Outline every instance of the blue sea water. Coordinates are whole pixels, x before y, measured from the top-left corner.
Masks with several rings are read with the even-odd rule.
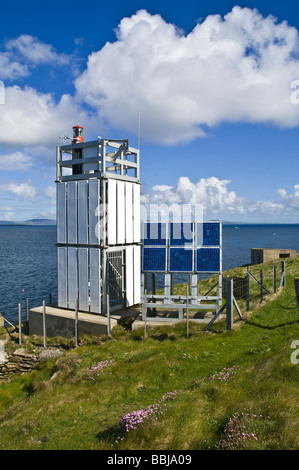
[[[50,293],[53,301],[57,301],[57,268],[56,245],[56,226],[0,226],[0,311],[9,321],[16,322],[18,318],[18,302],[22,305],[23,318],[25,318],[25,299],[29,298],[29,307],[41,306],[43,299],[48,304]],[[251,248],[283,248],[299,250],[299,224],[281,225],[263,225],[241,224],[236,226],[232,225],[223,225],[222,242],[223,270],[250,263]],[[186,281],[186,276],[175,275],[174,283]]]

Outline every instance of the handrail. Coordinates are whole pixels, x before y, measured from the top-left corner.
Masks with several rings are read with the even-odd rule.
[[[16,328],[16,325],[14,325],[9,321],[1,314],[1,315],[4,320],[5,321],[11,326],[15,328]]]

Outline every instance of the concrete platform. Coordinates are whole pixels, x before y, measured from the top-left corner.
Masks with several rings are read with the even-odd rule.
[[[57,306],[46,306],[46,336],[49,337],[61,336],[67,338],[71,338],[75,337],[75,311],[56,307]],[[85,334],[91,334],[96,336],[100,336],[108,333],[108,320],[106,316],[78,311],[78,336]],[[113,327],[120,324],[129,329],[136,330],[144,327],[144,322],[142,319],[142,305],[135,306],[111,313],[110,318],[110,327],[112,332]],[[41,336],[43,335],[43,306],[31,308],[29,312],[29,335],[35,334]],[[156,317],[147,316],[147,326],[152,327],[165,325],[170,326],[182,321],[186,321],[186,318],[180,319],[169,316],[169,312],[160,312],[160,316]],[[214,315],[211,311],[202,315],[198,318],[190,317],[188,321],[199,323],[208,323]]]
[[[46,306],[46,336],[48,337],[61,336],[67,338],[71,338],[75,337],[75,311],[50,306]],[[78,335],[87,334],[92,334],[96,336],[107,334],[107,318],[103,316],[99,315],[82,312],[78,312]],[[43,335],[43,306],[39,307],[33,308],[29,310],[29,334]],[[117,318],[112,314],[110,320],[111,330],[117,323]]]

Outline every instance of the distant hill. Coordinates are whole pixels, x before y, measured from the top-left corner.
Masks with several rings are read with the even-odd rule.
[[[0,225],[10,226],[19,225],[56,225],[56,220],[48,219],[30,219],[32,220],[22,221],[4,221],[0,220]]]
[[[32,220],[28,220],[24,223],[28,224],[35,225],[56,225],[56,220],[50,219],[30,219]]]

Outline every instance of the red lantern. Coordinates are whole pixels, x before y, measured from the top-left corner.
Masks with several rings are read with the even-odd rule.
[[[77,125],[73,127],[73,139],[72,144],[74,144],[84,142],[83,135],[83,129],[85,129],[81,126]]]

